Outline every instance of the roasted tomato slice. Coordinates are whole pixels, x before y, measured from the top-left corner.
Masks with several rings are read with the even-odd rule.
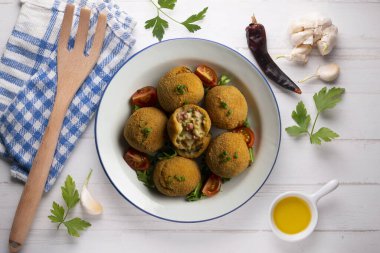
[[[232,131],[232,132],[241,133],[243,134],[248,147],[250,148],[254,145],[255,137],[254,133],[250,128],[246,127],[239,127],[233,130]]]
[[[218,176],[212,173],[211,174],[203,187],[202,192],[202,193],[208,197],[209,197],[213,196],[219,192],[221,187],[222,181],[221,177]]]
[[[132,148],[129,148],[123,157],[124,159],[127,163],[132,169],[137,170],[143,171],[149,169],[150,165],[150,161],[147,155],[143,153]]]
[[[217,75],[215,71],[211,68],[205,65],[199,65],[196,69],[195,74],[202,80],[205,87],[213,87],[217,85]]]
[[[156,88],[155,88],[151,86],[147,86],[138,90],[133,94],[131,98],[132,101],[132,105],[136,105],[140,107],[145,107],[154,106],[158,103],[157,94]]]

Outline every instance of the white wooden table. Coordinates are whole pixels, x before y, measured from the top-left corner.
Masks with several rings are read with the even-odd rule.
[[[141,212],[122,198],[113,188],[102,169],[97,156],[94,140],[94,125],[93,121],[79,142],[75,151],[68,161],[65,169],[52,191],[44,196],[25,247],[24,252],[138,252],[256,252],[335,252],[380,252],[380,56],[380,0],[316,0],[312,1],[298,0],[283,1],[223,0],[181,0],[172,15],[182,19],[208,5],[207,19],[202,24],[203,29],[191,35],[182,27],[171,23],[165,38],[196,36],[221,42],[237,50],[254,62],[246,44],[244,30],[253,11],[261,23],[266,26],[270,52],[274,55],[290,51],[286,31],[290,18],[312,11],[318,11],[331,17],[339,29],[339,44],[330,57],[323,58],[315,52],[307,66],[297,66],[284,60],[277,62],[295,81],[312,72],[323,62],[335,61],[340,65],[342,73],[337,84],[347,89],[343,102],[319,119],[318,124],[330,127],[341,135],[339,139],[319,147],[310,145],[307,138],[295,139],[290,137],[283,131],[282,143],[277,163],[267,183],[248,203],[236,211],[220,219],[198,224],[181,224],[163,221]],[[288,190],[312,192],[334,177],[342,183],[338,189],[319,203],[320,219],[316,231],[306,240],[296,243],[287,243],[279,240],[272,233],[268,224],[268,207],[276,195]],[[83,182],[90,167],[94,169],[90,187],[99,200],[104,204],[105,210],[101,217],[88,217],[93,226],[78,239],[70,238],[63,229],[58,230],[47,218],[52,201],[61,199],[60,188],[67,174],[71,174],[78,183]],[[0,252],[7,252],[7,242],[13,216],[23,185],[10,178],[9,165],[0,160]],[[144,20],[154,17],[156,11],[148,0],[114,0],[138,21],[135,33],[137,40],[135,52],[157,41],[144,28]],[[320,81],[313,81],[302,86],[303,96],[292,96],[272,85],[280,106],[283,127],[293,124],[290,115],[297,102],[302,99],[308,108],[313,108],[312,95],[324,86]],[[16,20],[19,8],[17,0],[0,0],[0,53],[4,48],[6,41]],[[78,206],[76,212],[83,213]]]

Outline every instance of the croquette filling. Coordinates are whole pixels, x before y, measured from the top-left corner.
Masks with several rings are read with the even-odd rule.
[[[183,149],[187,151],[195,151],[199,150],[202,146],[202,138],[206,136],[205,125],[205,117],[202,113],[197,110],[193,109],[190,109],[181,111],[177,115],[177,121],[181,124],[182,128],[181,132],[178,136],[176,140],[178,144],[180,149]]]

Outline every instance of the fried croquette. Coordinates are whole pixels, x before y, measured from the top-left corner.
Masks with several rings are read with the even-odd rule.
[[[156,187],[158,191],[167,196],[185,196],[191,192],[197,186],[201,179],[200,169],[195,161],[178,156],[172,158],[159,161],[156,166],[153,173],[153,180]]]
[[[192,159],[197,158],[202,155],[209,145],[212,138],[211,134],[208,134],[208,135],[203,138],[202,137],[202,142],[200,142],[194,150],[188,150],[175,148],[176,152],[181,156],[186,158],[190,158]]]
[[[245,98],[241,92],[235,87],[230,85],[223,86],[217,86],[209,90],[205,98],[205,108],[209,115],[214,126],[219,128],[226,129],[230,130],[242,125],[247,117],[248,109],[247,103]]]
[[[167,129],[169,137],[172,143],[175,147],[180,155],[189,158],[195,158],[200,156],[207,147],[210,141],[211,137],[209,133],[211,126],[211,121],[206,111],[202,108],[196,105],[189,104],[181,107],[176,110],[171,116],[168,121]]]
[[[199,78],[186,67],[180,66],[172,69],[161,78],[157,87],[157,94],[159,103],[164,110],[168,112],[172,112],[178,108],[186,104],[197,104],[203,99],[204,95],[204,90],[202,82]]]
[[[249,166],[250,158],[249,151],[243,135],[239,133],[226,132],[216,137],[210,144],[208,149],[206,153],[206,162],[211,171],[215,174],[221,177],[226,178],[231,178],[238,175],[242,172]]]
[[[156,152],[164,146],[165,142],[167,119],[166,115],[160,110],[154,107],[145,107],[139,109],[132,114],[128,119],[125,125],[124,130],[124,137],[130,146],[131,146],[137,150],[146,153],[151,154]]]

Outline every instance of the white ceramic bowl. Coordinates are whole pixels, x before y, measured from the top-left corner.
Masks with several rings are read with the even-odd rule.
[[[95,131],[97,151],[103,167],[112,184],[123,197],[138,208],[153,216],[167,220],[179,222],[198,222],[218,218],[233,211],[241,206],[254,196],[267,179],[275,163],[280,145],[281,133],[281,126],[278,106],[272,91],[267,81],[250,61],[234,50],[218,43],[202,39],[190,39],[185,38],[164,41],[153,45],[142,50],[131,58],[114,77],[103,95],[97,115]],[[156,85],[160,77],[171,68],[178,65],[185,65],[194,67],[202,63],[211,66],[219,73],[225,73],[232,77],[233,83],[246,97],[249,107],[249,113],[248,117],[257,137],[255,148],[255,154],[256,158],[254,164],[244,172],[223,185],[220,193],[213,197],[194,202],[187,202],[182,198],[174,198],[166,197],[148,189],[137,179],[136,174],[122,159],[125,143],[122,136],[122,130],[125,122],[131,112],[129,101],[132,94],[138,89],[148,85]]]

